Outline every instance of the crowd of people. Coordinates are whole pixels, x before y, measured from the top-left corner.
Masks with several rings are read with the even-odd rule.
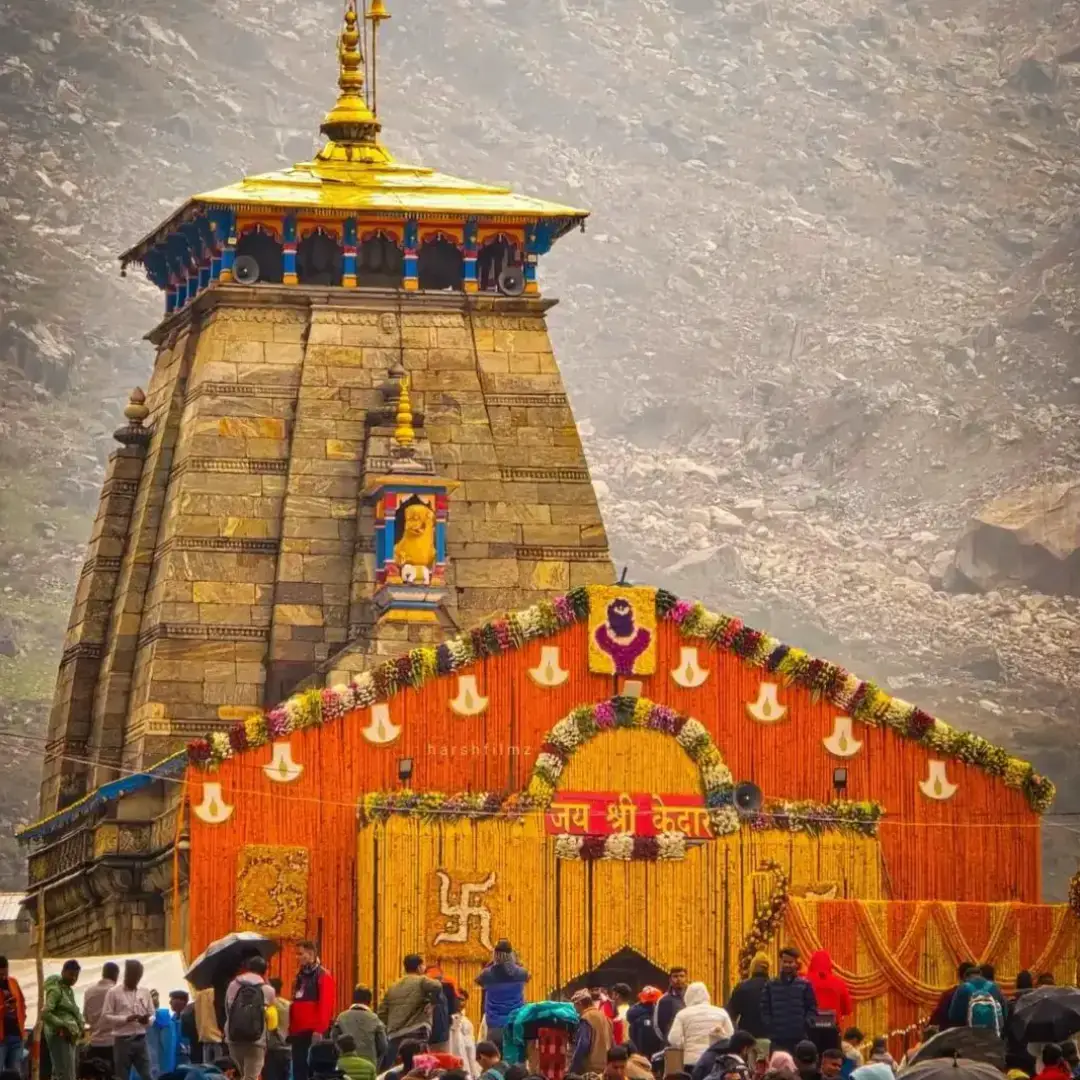
[[[481,1000],[479,1033],[465,1014],[469,993],[416,954],[405,956],[401,976],[387,989],[375,1009],[372,989],[356,986],[349,1007],[337,1014],[335,980],[321,963],[313,941],[297,945],[298,971],[288,998],[261,954],[246,954],[210,988],[195,992],[172,990],[166,1009],[142,983],[143,967],[137,960],[104,964],[100,980],[85,992],[81,1011],[74,993],[80,966],[71,960],[45,982],[42,1022],[46,1074],[56,1080],[484,1080],[544,1080],[524,1065],[504,1061],[509,1029],[524,1005],[529,974],[503,939],[476,980]],[[665,990],[648,985],[636,992],[626,983],[579,989],[563,1009],[566,1054],[547,1076],[556,1080],[893,1080],[898,1068],[883,1038],[869,1040],[850,1023],[854,1010],[851,994],[825,951],[814,952],[804,970],[798,949],[782,948],[774,975],[767,955],[758,954],[723,1006],[713,1002],[705,982],[691,980],[685,967],[671,968]],[[1054,982],[1050,976],[1021,972],[1011,1001],[1002,993],[991,967],[965,963],[958,968],[956,985],[943,993],[919,1038],[923,1042],[947,1027],[984,1028],[1003,1040],[1009,1080],[1080,1080],[1080,1065],[1075,1044],[1019,1045],[1009,1035],[1009,1019],[1018,1000],[1035,986]],[[4,1023],[0,1080],[17,1080],[24,1057],[25,997],[0,957],[0,986]]]

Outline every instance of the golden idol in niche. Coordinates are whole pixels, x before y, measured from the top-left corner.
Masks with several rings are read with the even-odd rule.
[[[414,495],[397,511],[396,530],[399,537],[394,547],[394,560],[402,582],[408,584],[429,584],[436,559],[435,532],[435,514],[432,507]]]

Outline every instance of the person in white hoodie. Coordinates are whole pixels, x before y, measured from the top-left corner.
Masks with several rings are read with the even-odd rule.
[[[734,1032],[734,1027],[726,1010],[711,1003],[709,991],[703,982],[692,982],[685,991],[684,1006],[676,1015],[668,1035],[669,1046],[683,1050],[684,1067],[694,1065],[700,1057],[716,1039],[730,1037]]]

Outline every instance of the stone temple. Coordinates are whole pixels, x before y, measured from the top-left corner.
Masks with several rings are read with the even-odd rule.
[[[397,162],[382,144],[364,57],[387,12],[376,0],[358,14],[351,4],[339,42],[339,97],[320,128],[327,141],[314,160],[195,196],[121,257],[123,268],[141,267],[164,295],[164,319],[146,336],[156,350],[147,390],[133,392],[111,457],[67,632],[49,725],[38,821],[20,834],[30,849],[29,889],[33,906],[44,905],[48,955],[88,954],[164,947],[187,916],[173,850],[187,847],[180,795],[184,743],[301,689],[337,683],[419,643],[438,642],[504,611],[584,585],[614,581],[607,541],[579,437],[548,336],[545,315],[556,301],[541,294],[536,265],[558,239],[583,226],[587,212]]]

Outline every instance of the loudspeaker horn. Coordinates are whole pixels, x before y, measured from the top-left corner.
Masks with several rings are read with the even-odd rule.
[[[255,284],[260,278],[260,268],[256,259],[248,254],[235,259],[233,270],[233,277],[236,282],[242,284]]]
[[[759,811],[763,805],[763,795],[760,788],[752,782],[743,782],[736,785],[733,796],[734,806],[739,814],[753,814]]]
[[[509,296],[521,296],[525,289],[525,278],[520,267],[511,266],[503,270],[498,277],[497,286],[500,293]]]

